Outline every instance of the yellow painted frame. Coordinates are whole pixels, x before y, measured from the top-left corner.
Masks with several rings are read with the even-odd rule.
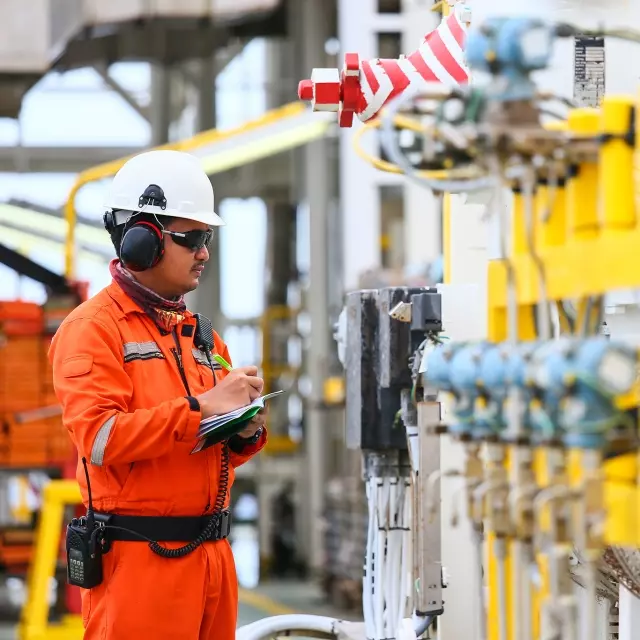
[[[574,299],[583,303],[585,299],[615,290],[640,286],[638,255],[640,228],[637,218],[635,163],[639,146],[636,134],[635,148],[623,139],[628,130],[632,112],[639,106],[631,97],[606,97],[600,110],[576,109],[570,113],[567,123],[552,127],[557,130],[569,130],[573,135],[600,136],[602,141],[596,161],[586,158],[558,189],[549,217],[543,220],[541,207],[548,206],[547,187],[538,185],[535,196],[535,220],[533,224],[533,243],[539,262],[543,265],[546,283],[545,299],[550,302]],[[522,195],[514,194],[514,216],[511,251],[508,260],[492,260],[488,267],[488,305],[489,339],[495,343],[507,340],[508,266],[514,275],[518,314],[518,340],[534,339],[533,308],[542,298],[538,265],[528,249]],[[640,458],[638,453],[631,453],[602,463],[601,469],[606,517],[603,536],[603,543],[624,546],[640,546]],[[580,487],[586,477],[580,451],[570,451],[567,475],[570,486]],[[491,601],[496,601],[497,587],[491,576],[495,559],[489,549],[489,640],[496,640],[499,636],[492,620]],[[546,578],[540,590],[533,594],[533,639],[538,640],[540,630],[537,621],[543,599],[549,596]],[[513,610],[505,612],[508,624],[507,640],[514,640]],[[638,406],[639,394],[634,393],[622,401],[629,407]],[[547,574],[546,558],[538,556],[538,564],[543,576]],[[541,487],[548,483],[538,463],[537,476]],[[535,451],[539,461],[545,456],[544,451]]]
[[[76,615],[68,615],[58,624],[48,624],[49,607],[48,602],[49,580],[54,575],[56,563],[59,556],[59,546],[63,524],[64,508],[69,505],[76,505],[82,502],[78,484],[72,480],[54,480],[47,485],[43,492],[43,503],[34,545],[35,556],[29,571],[27,583],[28,597],[22,612],[18,633],[19,640],[80,640],[84,634],[81,617]]]

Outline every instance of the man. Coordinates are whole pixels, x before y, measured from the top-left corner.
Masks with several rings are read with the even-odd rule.
[[[103,557],[103,582],[81,593],[86,640],[129,640],[136,637],[158,640],[234,639],[237,611],[237,580],[231,550],[227,540],[230,519],[226,509],[235,469],[266,445],[265,417],[260,414],[237,435],[192,455],[200,420],[247,405],[262,393],[263,384],[254,366],[224,371],[210,357],[217,353],[229,361],[227,347],[214,331],[212,354],[207,347],[207,321],[187,311],[182,296],[196,288],[209,254],[207,249],[214,227],[224,224],[215,213],[212,185],[195,157],[175,151],[151,151],[130,159],[112,181],[104,220],[119,257],[110,264],[113,283],[69,314],[56,334],[50,350],[55,390],[63,409],[63,419],[82,459],[86,457],[95,512],[109,518],[106,536],[110,547]],[[89,500],[82,461],[76,473],[86,507]]]

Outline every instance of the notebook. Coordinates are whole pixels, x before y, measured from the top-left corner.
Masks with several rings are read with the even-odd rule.
[[[272,398],[284,392],[280,390],[261,396],[248,405],[222,415],[213,416],[201,421],[197,436],[198,441],[191,453],[196,453],[225,440],[238,433],[244,429],[249,421],[261,410],[265,407],[265,403]]]

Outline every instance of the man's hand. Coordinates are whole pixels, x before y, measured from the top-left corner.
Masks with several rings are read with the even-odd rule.
[[[264,384],[263,380],[257,376],[258,369],[254,366],[235,368],[221,381],[203,394],[197,397],[203,418],[207,418],[216,415],[220,415],[248,405],[261,395]]]
[[[242,431],[236,434],[243,438],[250,438],[254,436],[259,429],[265,426],[267,414],[267,410],[266,408],[259,411],[252,419]]]

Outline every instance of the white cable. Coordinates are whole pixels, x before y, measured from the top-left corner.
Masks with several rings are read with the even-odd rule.
[[[396,492],[397,496],[396,501],[396,521],[394,522],[396,543],[395,544],[395,588],[393,598],[393,610],[392,627],[398,636],[399,626],[404,616],[403,598],[404,590],[403,558],[405,543],[405,538],[403,528],[405,525],[404,510],[405,512],[405,483],[403,478],[398,478]]]
[[[376,640],[383,640],[387,637],[385,632],[384,617],[384,594],[385,568],[386,538],[386,533],[383,528],[385,523],[384,514],[388,507],[388,503],[385,499],[388,484],[386,479],[382,479],[377,482],[376,490],[377,488],[376,531],[374,589],[374,613],[376,624]]]
[[[402,624],[406,613],[407,607],[408,596],[411,592],[409,569],[412,560],[411,539],[411,528],[410,524],[411,512],[411,499],[410,484],[406,481],[403,485],[402,510],[402,522],[401,524],[402,544],[400,566],[400,589],[398,607],[397,629],[399,630]]]
[[[366,484],[366,490],[369,515],[363,582],[363,612],[367,637],[373,638],[375,629],[373,625],[372,578],[372,554],[374,535],[374,518],[372,506],[372,486],[370,478]]]
[[[474,568],[475,578],[477,586],[478,600],[476,604],[477,610],[477,632],[476,636],[477,640],[485,640],[487,632],[486,611],[483,571],[484,560],[483,557],[483,536],[482,532],[477,530],[473,532],[474,544]]]
[[[379,535],[378,524],[378,505],[379,499],[378,480],[374,477],[371,481],[371,499],[369,503],[369,507],[371,511],[372,523],[372,534],[370,556],[371,567],[370,571],[371,595],[371,608],[373,631],[373,635],[369,637],[378,640],[380,631],[377,620],[376,595],[379,567],[377,555],[378,551],[378,539]]]
[[[411,502],[406,479],[402,479],[400,486],[401,497],[400,501],[399,536],[400,545],[399,556],[398,597],[396,620],[396,626],[399,630],[406,613],[407,589],[407,568],[406,564],[407,560],[407,554],[410,553],[410,537],[407,530],[409,524],[407,508]]]
[[[400,630],[399,623],[402,619],[403,608],[402,605],[404,588],[403,583],[402,566],[403,546],[402,531],[397,530],[394,546],[394,552],[395,562],[393,579],[394,583],[393,602],[392,600],[391,613],[392,618],[391,625],[394,634],[393,638],[398,636]],[[399,521],[398,526],[401,526]]]
[[[266,618],[240,628],[236,632],[236,640],[263,640],[282,634],[293,631],[295,636],[306,637],[311,633],[315,637],[332,639],[337,637],[336,627],[341,620],[328,617],[300,614],[292,614]]]
[[[375,480],[369,479],[366,484],[366,490],[369,514],[369,522],[366,549],[363,582],[363,613],[367,638],[372,639],[375,635],[375,626],[373,608],[373,553],[375,538],[375,521],[376,517],[375,502],[376,489],[374,484]]]
[[[412,564],[410,524],[412,509],[410,480],[403,478],[369,478],[366,484],[369,518],[363,581],[363,610],[366,637],[371,640],[383,640],[400,637],[401,630],[405,625],[404,616],[407,609],[408,594],[412,593],[411,570]]]
[[[382,587],[381,591],[383,595],[383,628],[384,638],[392,637],[393,631],[389,617],[389,608],[390,596],[389,591],[392,586],[393,576],[389,555],[392,551],[392,541],[390,534],[391,518],[392,518],[390,505],[391,499],[391,478],[386,477],[384,481],[383,486],[384,502],[382,514],[383,518],[382,524],[383,528],[382,535],[383,560],[382,567]]]
[[[398,598],[398,586],[396,578],[396,573],[399,560],[398,552],[399,548],[396,524],[397,518],[396,518],[398,498],[398,479],[394,478],[389,481],[390,486],[389,513],[389,520],[388,524],[390,529],[388,536],[387,561],[386,566],[387,570],[385,584],[386,582],[385,605],[385,620],[386,632],[393,634],[396,625],[397,615],[396,609]]]

